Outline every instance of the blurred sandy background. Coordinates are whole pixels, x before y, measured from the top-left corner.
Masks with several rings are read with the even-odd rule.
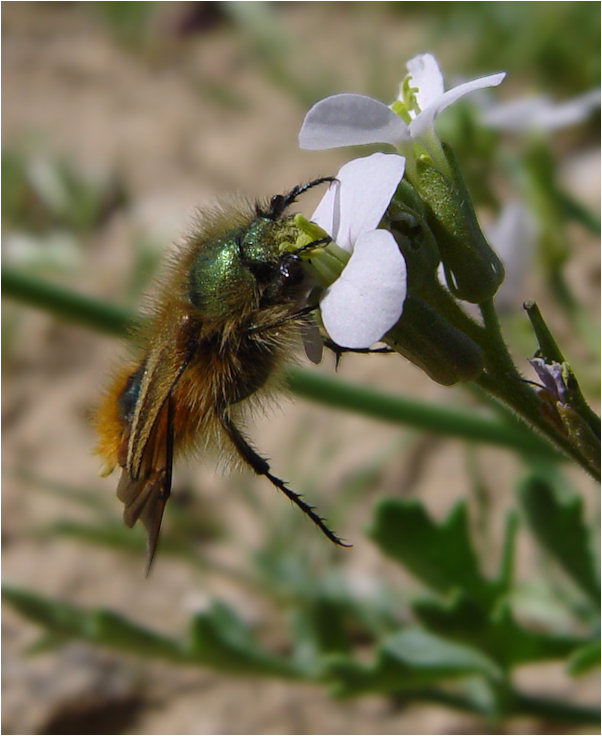
[[[408,3],[278,3],[264,18],[243,7],[204,3],[139,4],[125,20],[106,4],[6,3],[2,5],[3,151],[18,151],[43,172],[46,161],[65,160],[88,181],[119,180],[102,217],[89,230],[57,235],[56,259],[35,268],[39,274],[109,301],[134,305],[159,256],[184,229],[195,207],[204,207],[226,192],[262,198],[319,175],[334,174],[346,157],[345,151],[305,152],[297,148],[296,135],[308,104],[329,93],[354,90],[389,100],[412,54],[434,51],[445,73],[495,72],[500,66],[470,69],[467,38],[456,30],[434,35],[433,26]],[[58,533],[57,524],[94,522],[98,511],[77,500],[79,493],[96,499],[106,517],[120,519],[120,505],[114,497],[116,478],[99,479],[89,415],[110,369],[125,349],[118,340],[65,324],[7,301],[3,306],[3,580],[81,605],[109,607],[157,630],[179,637],[190,614],[218,594],[279,641],[261,592],[222,573],[225,567],[242,575],[272,524],[288,529],[297,553],[345,570],[359,591],[379,576],[399,583],[399,572],[384,561],[363,534],[376,497],[415,493],[440,515],[468,492],[467,455],[461,442],[432,438],[289,398],[250,425],[249,434],[279,474],[308,495],[354,548],[337,552],[268,484],[244,474],[217,474],[214,459],[177,467],[172,504],[199,519],[194,541],[205,566],[197,570],[160,550],[150,579],[143,578],[143,540],[139,529],[131,532],[140,544],[132,553]],[[147,662],[72,643],[31,658],[24,655],[40,632],[5,608],[3,619],[3,733],[466,733],[478,728],[470,717],[433,707],[402,708],[383,698],[371,697],[348,703],[333,702],[317,687],[241,678]],[[400,358],[359,356],[343,359],[340,376],[397,393],[466,405],[471,401],[459,390],[442,389]],[[492,540],[499,538],[502,510],[512,504],[511,484],[517,467],[509,453],[483,449],[476,458],[492,510]],[[598,152],[568,139],[576,152],[565,172],[567,187],[595,209],[599,200]],[[578,232],[570,276],[584,302],[598,309],[599,255],[595,244]],[[595,698],[596,682],[566,682],[559,668],[547,667],[524,678],[547,694],[581,691],[575,697]],[[342,511],[336,505],[337,490],[349,477],[387,456],[368,491]],[[501,96],[542,88],[542,81],[526,73],[511,73]],[[594,485],[575,472],[575,480],[590,504]],[[521,540],[521,574],[529,569],[530,551]],[[311,194],[299,206],[309,216],[319,194]],[[546,299],[535,276],[526,295]],[[570,343],[569,329],[559,320],[557,337]],[[334,361],[328,355],[319,369],[332,374]],[[19,266],[19,252],[13,241],[9,255]],[[516,724],[517,730],[539,726]]]

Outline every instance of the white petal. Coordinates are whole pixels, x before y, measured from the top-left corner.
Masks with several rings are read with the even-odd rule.
[[[454,102],[469,93],[475,90],[499,85],[505,77],[505,73],[500,73],[480,78],[457,86],[446,92],[426,107],[422,109],[421,113],[410,123],[410,132],[413,139],[419,138],[421,136],[432,127],[436,116]]]
[[[311,219],[329,233],[337,245],[351,253],[359,236],[376,228],[389,204],[404,173],[405,158],[395,154],[374,153],[370,156],[352,160],[343,166],[337,174],[337,182],[333,183],[319,204]]]
[[[536,126],[543,130],[553,130],[574,125],[588,118],[591,112],[600,106],[601,97],[600,90],[596,89],[559,105],[551,105],[548,109],[541,112],[536,121]]]
[[[385,104],[367,96],[346,93],[332,96],[319,101],[307,112],[299,134],[299,144],[302,149],[317,150],[344,146],[377,143],[389,143],[395,146],[399,141],[408,139],[407,125]]]
[[[506,312],[517,311],[524,300],[524,286],[529,264],[536,241],[537,225],[535,220],[520,201],[511,201],[505,204],[498,220],[485,229],[485,233],[489,242],[500,258],[505,267],[505,277],[503,282],[495,295],[495,303],[498,310]]]
[[[406,269],[405,262],[392,235],[384,230],[375,230],[361,236],[348,263],[340,277],[327,290],[320,303],[323,323],[332,340],[342,347],[355,348],[365,348],[377,341],[396,323],[401,315],[406,292]]]
[[[408,61],[406,65],[408,72],[412,77],[410,87],[418,87],[418,91],[416,97],[421,110],[423,110],[442,96],[444,92],[443,78],[436,60],[431,54],[423,54],[415,57]]]
[[[532,127],[533,118],[540,114],[541,110],[548,109],[551,104],[550,98],[544,96],[528,96],[493,105],[484,111],[481,116],[481,122],[485,125],[495,129],[517,131],[525,130]]]
[[[586,119],[590,112],[600,106],[600,90],[595,89],[560,104],[555,104],[546,96],[521,98],[497,105],[484,112],[481,119],[484,124],[496,129],[518,132],[532,130],[551,131],[576,124]]]

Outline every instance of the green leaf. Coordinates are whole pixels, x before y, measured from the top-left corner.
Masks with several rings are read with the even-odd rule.
[[[580,676],[595,668],[599,668],[601,661],[601,643],[599,637],[594,640],[589,642],[573,652],[567,667],[567,672],[574,677]]]
[[[592,551],[591,533],[583,518],[582,500],[548,475],[538,471],[534,471],[522,481],[518,489],[518,495],[528,523],[537,541],[589,597],[598,607],[600,603],[599,575]]]
[[[222,603],[216,602],[208,611],[195,615],[190,629],[188,651],[193,660],[226,672],[259,676],[300,677],[306,674],[296,666],[292,665],[289,660],[275,656],[258,646],[253,639],[250,631],[229,607]]]
[[[320,596],[312,602],[306,612],[306,617],[311,628],[312,637],[315,641],[318,651],[325,654],[335,652],[347,653],[350,649],[350,641],[347,631],[349,620],[344,607],[336,600],[331,600],[324,596]]]
[[[100,609],[87,610],[65,603],[51,600],[25,590],[3,586],[2,599],[11,605],[23,615],[45,628],[44,646],[51,642],[62,643],[69,639],[81,639],[100,645],[141,656],[212,667],[218,670],[240,674],[263,675],[282,677],[300,677],[306,674],[286,660],[275,656],[262,649],[252,640],[250,632],[227,606],[217,603],[208,612],[194,617],[189,640],[181,643],[137,624],[111,611]]]
[[[456,505],[442,522],[438,523],[432,520],[422,506],[415,500],[388,499],[381,502],[377,506],[374,524],[369,533],[383,551],[403,565],[426,585],[441,593],[446,594],[459,587],[488,608],[502,591],[499,583],[486,579],[481,573],[470,538],[466,505],[462,502]]]
[[[444,680],[480,675],[495,681],[501,677],[501,672],[494,662],[474,648],[453,642],[415,627],[411,627],[402,630],[383,641],[378,650],[375,662],[368,666],[348,657],[335,655],[328,660],[323,675],[330,682],[334,695],[348,697],[367,692],[398,693],[417,690],[437,684]]]
[[[112,612],[101,609],[89,610],[81,608],[62,602],[52,600],[22,589],[2,586],[2,599],[26,617],[45,628],[49,642],[54,638],[58,643],[68,639],[83,639],[97,644],[147,657],[158,657],[178,661],[186,659],[184,652],[177,642],[130,621]]]
[[[415,601],[412,606],[419,619],[430,629],[451,639],[466,643],[484,652],[505,669],[527,662],[559,659],[563,659],[583,643],[583,639],[574,636],[531,630],[520,625],[515,620],[507,603],[502,602],[491,612],[485,610],[465,595],[458,592],[445,602],[424,599]]]

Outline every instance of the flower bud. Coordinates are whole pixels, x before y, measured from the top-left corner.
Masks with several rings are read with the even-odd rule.
[[[389,330],[383,338],[384,342],[426,372],[429,377],[443,385],[452,385],[458,382],[473,380],[482,372],[484,363],[481,350],[469,337],[449,323],[430,306],[416,296],[408,295],[405,300],[403,314],[394,327]]]
[[[458,298],[475,304],[491,299],[504,279],[503,265],[482,234],[468,193],[454,158],[449,149],[445,147],[446,156],[453,176],[449,178],[424,157],[416,162],[416,176],[413,182],[426,206],[428,224],[436,240],[444,267],[449,290]]]

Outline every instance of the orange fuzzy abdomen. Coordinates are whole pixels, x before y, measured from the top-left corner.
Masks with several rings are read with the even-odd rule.
[[[201,440],[211,444],[220,439],[220,434],[212,403],[213,387],[195,370],[188,368],[183,374],[171,393],[173,408],[174,452],[177,455],[190,449]],[[134,363],[127,363],[115,375],[96,410],[94,424],[97,436],[96,452],[104,461],[101,475],[109,475],[118,464],[123,464],[124,438],[129,428],[120,411],[119,402],[127,387],[128,380],[137,367]],[[162,436],[166,430],[165,415],[161,415],[152,431]]]
[[[101,472],[103,476],[110,474],[118,463],[119,448],[122,442],[125,425],[120,415],[119,400],[125,390],[128,379],[137,366],[129,363],[121,367],[114,377],[104,394],[96,410],[93,423],[97,435],[96,454],[100,455],[104,462]]]

